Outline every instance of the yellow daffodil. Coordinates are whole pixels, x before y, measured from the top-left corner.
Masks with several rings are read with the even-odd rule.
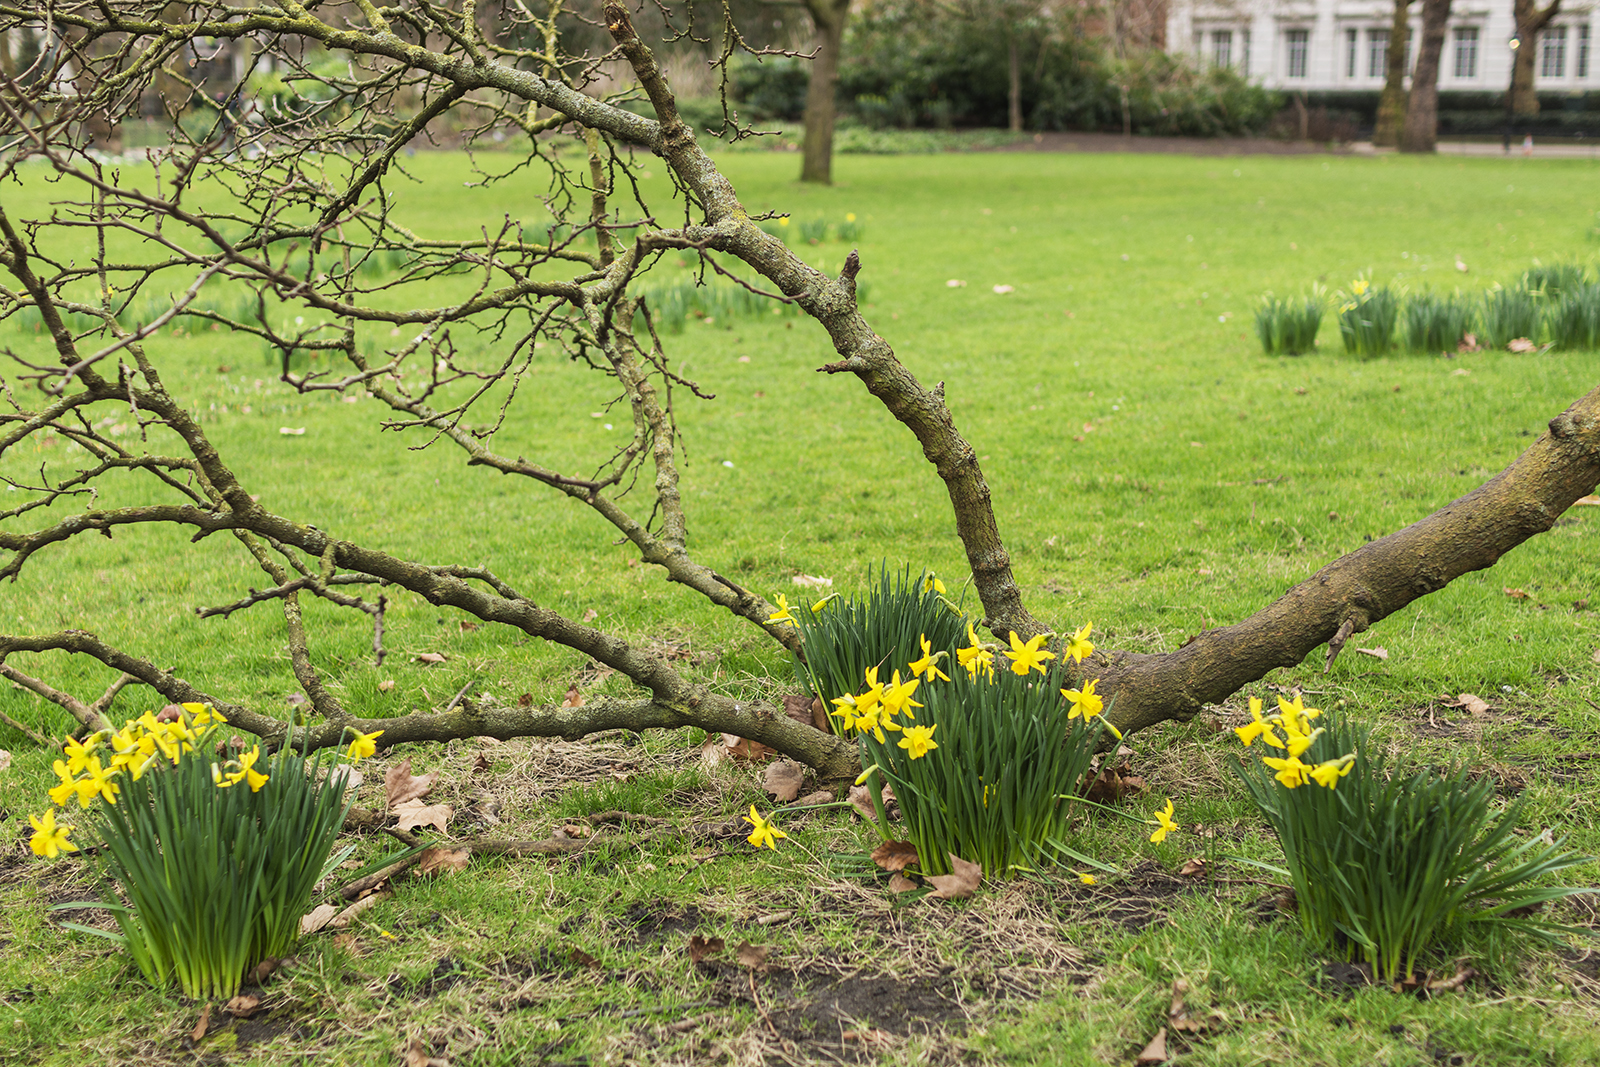
[[[1095,691],[1099,678],[1085,683],[1081,691],[1068,689],[1061,690],[1062,695],[1070,701],[1072,705],[1068,715],[1069,720],[1081,716],[1087,721],[1103,712],[1103,700]]]
[[[1095,876],[1091,874],[1082,872],[1076,872],[1081,884],[1089,886],[1097,885],[1097,880]]]
[[[1368,280],[1359,278],[1352,281],[1350,288],[1352,294],[1359,297],[1367,292],[1370,284]]]
[[[1086,624],[1068,639],[1062,653],[1064,658],[1069,657],[1078,663],[1093,652],[1095,646],[1088,639],[1092,630],[1092,622]]]
[[[789,216],[784,216],[778,219],[778,223],[780,227],[786,227],[790,224],[790,220]]]
[[[1245,746],[1249,747],[1256,738],[1261,737],[1267,743],[1282,749],[1283,744],[1272,731],[1272,723],[1261,718],[1262,701],[1256,697],[1250,697],[1249,706],[1252,722],[1243,727],[1235,728],[1235,732]]]
[[[787,601],[786,595],[779,594],[777,600],[778,611],[769,616],[766,622],[771,623],[787,622],[794,625],[796,621],[791,612],[791,608]]]
[[[1346,776],[1353,770],[1355,755],[1351,753],[1341,757],[1321,763],[1309,772],[1311,778],[1324,788],[1334,789],[1338,779]]]
[[[897,669],[892,676],[891,683],[883,688],[880,698],[886,718],[903,713],[907,719],[915,721],[915,714],[909,709],[925,706],[911,699],[920,684],[919,678],[914,677],[902,683]]]
[[[1011,668],[1014,673],[1023,677],[1036,668],[1041,674],[1046,672],[1045,661],[1055,658],[1054,654],[1042,649],[1046,634],[1037,635],[1025,643],[1021,641],[1014,631],[1009,634],[1011,649],[1002,653],[1012,661]]]
[[[92,754],[97,747],[97,737],[91,736],[86,744],[80,742],[73,738],[67,738],[64,747],[64,752],[67,758],[66,765],[68,772],[73,775],[79,774],[85,769]]]
[[[1303,762],[1296,756],[1291,755],[1285,758],[1263,757],[1263,763],[1277,772],[1274,777],[1287,788],[1292,789],[1305,784],[1310,780],[1309,776],[1313,768]]]
[[[1179,829],[1178,825],[1171,819],[1174,812],[1174,805],[1172,800],[1168,797],[1164,810],[1157,812],[1155,822],[1158,827],[1150,836],[1150,841],[1154,843],[1161,843],[1169,832]]]
[[[230,774],[229,778],[231,783],[244,781],[249,785],[251,792],[256,792],[269,781],[269,777],[255,770],[254,765],[260,756],[260,747],[256,746],[246,753],[241,754],[239,761],[239,770]]]
[[[83,778],[78,780],[77,785],[81,807],[87,808],[94,797],[99,796],[111,804],[115,803],[119,788],[110,775],[102,766],[98,757],[90,757]]]
[[[898,746],[907,750],[911,759],[919,759],[930,751],[939,747],[937,743],[932,740],[932,735],[937,725],[921,726],[921,725],[906,727],[904,731],[904,737],[898,742]]]
[[[856,214],[852,212],[846,214],[846,222],[855,222],[857,218]]]
[[[52,788],[48,792],[49,799],[56,805],[64,807],[67,801],[78,794],[77,784],[74,776],[68,769],[66,763],[59,759],[53,762],[52,768],[60,780],[60,784]]]
[[[362,734],[356,730],[356,736],[347,749],[347,755],[353,762],[373,756],[376,750],[375,740],[386,731],[380,730],[369,734]]]
[[[840,594],[834,593],[826,596],[811,605],[811,610],[814,614],[819,613],[830,603],[837,598]]]
[[[747,841],[754,847],[759,848],[764,845],[772,850],[776,850],[776,841],[789,836],[769,821],[762,818],[753,804],[749,815],[744,817],[744,821],[751,823],[754,829],[752,833],[747,837]]]
[[[971,677],[975,678],[980,670],[986,670],[992,674],[993,666],[993,654],[988,650],[981,647],[970,622],[967,626],[967,635],[970,646],[957,650],[957,657],[959,665],[968,672]]]
[[[942,650],[936,653],[931,650],[931,644],[925,636],[921,636],[920,641],[923,657],[909,664],[909,668],[913,677],[920,677],[926,673],[926,680],[930,682],[936,677],[948,682],[950,678],[939,669],[938,664],[948,654]]]
[[[854,781],[854,786],[862,786],[868,781],[872,774],[880,770],[879,765],[875,764],[865,769]]]
[[[77,847],[67,839],[67,834],[74,828],[68,825],[57,826],[55,822],[55,812],[51,808],[41,817],[28,816],[34,832],[30,840],[30,847],[35,854],[52,860],[62,852],[78,851]]]
[[[924,584],[924,593],[932,591],[941,596],[947,595],[946,585],[931,572],[927,577]]]

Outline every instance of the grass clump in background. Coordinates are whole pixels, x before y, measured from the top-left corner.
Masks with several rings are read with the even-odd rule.
[[[1279,300],[1268,294],[1257,309],[1255,321],[1257,333],[1266,355],[1297,355],[1310,352],[1315,345],[1324,312],[1324,301],[1317,296],[1299,300]]]

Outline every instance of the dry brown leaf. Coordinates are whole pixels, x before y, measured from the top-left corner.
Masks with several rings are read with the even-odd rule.
[[[458,621],[459,630],[462,632],[469,632],[479,630],[479,624],[465,620]]]
[[[1482,698],[1472,693],[1463,693],[1458,696],[1456,706],[1464,708],[1473,715],[1484,715],[1490,710],[1490,705]]]
[[[211,1011],[211,1005],[208,1001],[203,1007],[201,1015],[189,1036],[191,1041],[197,1043],[204,1038],[209,1027]]]
[[[577,707],[581,706],[585,703],[585,699],[582,695],[577,684],[573,683],[568,689],[565,694],[563,702],[561,706],[566,707]]]
[[[722,938],[706,938],[697,934],[690,936],[688,944],[688,950],[691,961],[696,964],[710,957],[720,954],[726,945]]]
[[[763,789],[772,795],[777,802],[786,804],[794,800],[803,784],[806,770],[799,764],[786,758],[772,762],[766,769],[763,781]]]
[[[415,661],[428,664],[432,664],[446,662],[449,658],[446,654],[434,652],[430,652],[421,654],[415,657]]]
[[[9,769],[12,761],[12,754],[6,750],[0,750],[0,773]]]
[[[897,872],[893,874],[888,884],[888,889],[892,892],[899,894],[919,888],[918,883]]]
[[[247,975],[247,980],[258,986],[264,985],[267,979],[281,967],[287,967],[294,961],[285,958],[267,957],[259,962]]]
[[[466,869],[470,861],[470,852],[467,848],[453,850],[430,846],[422,851],[418,863],[418,871],[420,875],[427,876],[456,872]]]
[[[952,873],[947,875],[925,875],[925,880],[935,887],[931,896],[938,899],[950,900],[970,897],[976,890],[982,878],[982,869],[978,864],[972,863],[952,854],[947,854],[951,862]]]
[[[1186,861],[1178,874],[1187,877],[1197,877],[1205,874],[1207,870],[1207,861],[1201,857],[1194,857]]]
[[[853,786],[848,790],[847,800],[862,818],[871,821],[876,820],[876,813],[872,803],[871,792],[866,785]],[[1597,662],[1600,662],[1600,652],[1597,652]]]
[[[428,794],[439,777],[439,772],[435,771],[421,776],[412,776],[411,759],[407,757],[404,761],[389,768],[385,774],[384,783],[386,804],[391,813],[397,813],[397,805],[407,802],[420,799]]]
[[[410,830],[432,825],[440,834],[445,833],[448,821],[453,814],[453,809],[447,804],[426,805],[420,800],[409,800],[394,807],[390,813],[398,817],[396,830]]]
[[[392,679],[384,679],[378,683],[376,688],[381,692],[389,692],[395,688],[396,682]]]
[[[829,717],[822,701],[820,697],[813,699],[810,706],[811,722],[814,728],[824,732],[831,732],[831,727],[829,723]]]
[[[776,750],[764,744],[723,732],[720,736],[727,755],[736,760],[755,762],[765,761],[777,755]]]
[[[1367,655],[1380,660],[1387,660],[1389,654],[1383,646],[1371,648],[1358,648],[1354,651],[1361,654]]]
[[[429,1056],[427,1050],[421,1039],[417,1037],[411,1037],[408,1042],[404,1051],[405,1067],[452,1067],[447,1059]]]
[[[797,913],[794,909],[789,909],[755,916],[754,922],[759,925],[768,925],[789,920]]]
[[[1513,353],[1526,353],[1535,351],[1538,346],[1531,339],[1525,338],[1516,338],[1507,343],[1507,350]]]
[[[1574,502],[1575,506],[1600,506],[1600,495],[1595,495],[1591,494],[1580,498]]]
[[[336,906],[324,903],[302,917],[300,928],[302,936],[317,932],[327,925],[339,914],[339,910]]]
[[[392,893],[386,890],[374,893],[355,902],[342,910],[328,925],[333,928],[340,929],[348,926],[356,918],[365,911],[379,903],[392,897]]]
[[[530,707],[533,703],[533,698],[531,693],[524,693],[519,695],[517,702],[518,708],[525,708]]]
[[[229,1000],[224,1006],[223,1010],[236,1019],[248,1019],[259,1010],[261,1001],[259,996],[255,994],[238,994]]]
[[[886,1031],[875,1028],[860,1029],[844,1031],[839,1035],[842,1042],[856,1042],[865,1047],[882,1047],[892,1045],[895,1037]]]
[[[831,577],[827,577],[799,574],[792,578],[793,584],[802,588],[819,589],[830,588],[834,585]]]
[[[829,803],[833,802],[834,796],[829,790],[820,790],[798,798],[791,807],[804,807]]]
[[[812,711],[813,699],[802,694],[785,694],[781,698],[786,716],[804,725],[814,725]]]
[[[1503,591],[1505,595],[1514,599],[1529,599],[1529,594],[1520,588],[1504,587]]]
[[[487,756],[480,752],[475,755],[470,768],[470,772],[475,775],[483,774],[489,771],[492,765]]]
[[[1163,1063],[1167,1062],[1166,1041],[1166,1028],[1162,1026],[1140,1054],[1134,1061],[1139,1064],[1152,1064]]]
[[[1090,779],[1084,792],[1085,798],[1094,803],[1111,804],[1117,803],[1122,797],[1142,792],[1148,787],[1145,779],[1132,773],[1131,762],[1125,758],[1118,763],[1106,768]]]
[[[588,623],[593,621],[599,617],[599,612],[592,608],[585,611],[581,619],[582,623]]]
[[[871,857],[877,865],[888,871],[895,872],[903,871],[906,867],[919,864],[919,858],[915,847],[910,841],[883,841],[872,851]]]
[[[742,942],[735,951],[735,958],[739,964],[755,971],[765,971],[770,950],[768,946],[757,946],[747,942]]]
[[[570,838],[577,839],[587,838],[592,835],[593,831],[591,826],[580,824],[564,824],[559,830]]]

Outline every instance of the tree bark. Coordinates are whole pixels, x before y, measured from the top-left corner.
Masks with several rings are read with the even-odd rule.
[[[1412,73],[1412,85],[1400,145],[1401,151],[1412,153],[1432,153],[1436,151],[1439,64],[1452,0],[1423,0],[1423,20],[1421,44]]]
[[[1514,54],[1511,86],[1512,110],[1517,115],[1533,115],[1539,113],[1540,107],[1535,88],[1534,73],[1538,50],[1538,35],[1560,10],[1561,0],[1552,0],[1545,9],[1537,9],[1536,0],[1514,0],[1514,16],[1516,31],[1520,44]]]
[[[1019,42],[1014,32],[1008,31],[1007,36],[1008,60],[1008,129],[1013,132],[1021,132],[1023,128],[1023,121],[1021,97],[1021,75]]]
[[[850,0],[805,0],[816,30],[816,52],[813,58],[804,115],[804,133],[802,181],[830,184],[832,148],[836,114],[836,91],[842,42]]]
[[[1413,0],[1394,0],[1392,22],[1386,56],[1386,78],[1377,113],[1373,141],[1375,146],[1398,147],[1406,116],[1407,102],[1404,83],[1406,73],[1405,60],[1409,35],[1409,6]]]

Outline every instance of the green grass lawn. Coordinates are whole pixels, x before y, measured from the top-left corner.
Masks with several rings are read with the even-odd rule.
[[[1600,1057],[1595,964],[1582,947],[1470,944],[1463,952],[1486,977],[1432,999],[1329,988],[1263,873],[1221,858],[1276,854],[1225,765],[1237,748],[1211,713],[1131,739],[1148,809],[1173,795],[1184,830],[1155,847],[1117,823],[1089,819],[1079,845],[1128,873],[1088,888],[1067,874],[988,889],[970,904],[897,906],[862,860],[872,835],[832,811],[789,821],[783,850],[754,857],[742,840],[603,828],[585,853],[558,859],[480,859],[463,875],[402,883],[343,938],[310,938],[295,970],[267,987],[268,1014],[189,1042],[200,1007],[148,991],[125,959],[54,925],[45,908],[90,888],[85,866],[29,859],[25,813],[40,810],[53,754],[0,726],[13,763],[0,777],[10,844],[0,861],[0,1061],[273,1063],[306,1049],[339,1063],[395,1063],[411,1035],[451,1063],[1130,1062],[1165,1021],[1177,978],[1204,1030],[1168,1040],[1173,1063],[1589,1063]],[[1251,613],[1340,553],[1413,522],[1497,472],[1596,380],[1596,353],[1346,358],[1330,316],[1314,355],[1263,357],[1252,327],[1255,300],[1346,285],[1353,276],[1443,292],[1509,282],[1536,261],[1595,260],[1596,165],[1588,161],[1325,156],[1220,158],[1015,153],[837,158],[833,188],[800,187],[793,154],[720,156],[750,210],[790,212],[789,242],[830,272],[859,247],[869,320],[924,382],[942,380],[959,427],[979,451],[1020,582],[1035,614],[1062,629],[1093,620],[1101,647],[1159,651]],[[255,342],[211,330],[161,336],[149,349],[254,494],[292,519],[429,563],[487,564],[535,601],[636,639],[691,650],[690,670],[728,692],[770,696],[794,689],[786,659],[768,640],[632,562],[608,526],[564,498],[478,469],[415,435],[379,432],[379,404],[292,393]],[[715,401],[679,399],[692,551],[704,563],[773,598],[799,573],[830,576],[846,592],[882,559],[964,577],[947,500],[909,435],[852,378],[814,373],[833,356],[819,327],[789,314],[690,319],[667,352]],[[1595,854],[1595,567],[1597,518],[1581,507],[1488,572],[1464,578],[1360,635],[1388,659],[1346,652],[1325,677],[1316,662],[1268,676],[1372,724],[1383,744],[1426,761],[1471,763],[1526,800],[1526,821]],[[220,537],[190,545],[182,532],[126,529],[43,552],[4,593],[5,628],[20,634],[86,627],[228,699],[281,715],[295,687],[272,607],[201,622],[192,609],[231,601],[264,578]],[[485,791],[502,801],[503,826],[459,824],[459,834],[539,837],[586,814],[619,808],[685,823],[733,818],[761,799],[759,767],[702,767],[690,736],[424,746],[405,752],[462,814]],[[464,686],[552,702],[576,681],[587,692],[626,691],[574,653],[399,597],[388,615],[390,661],[375,669],[365,619],[307,604],[320,669],[360,715],[440,707]],[[600,378],[554,354],[539,356],[495,446],[578,475],[604,460],[627,427]],[[461,156],[413,158],[403,222],[430,237],[466,236],[504,216],[541,223],[535,177],[464,189]],[[684,944],[691,933],[770,946],[772,969],[756,977],[724,958],[692,964]],[[110,679],[103,668],[48,656],[11,662],[91,700]],[[72,723],[31,693],[0,688],[0,712],[54,734]],[[0,456],[0,472],[19,479],[70,459],[60,439]],[[857,241],[802,242],[803,225],[856,215]],[[41,214],[51,188],[32,180],[4,195],[12,216]],[[1495,705],[1481,718],[1437,703],[1464,691]],[[36,355],[35,334],[0,323],[0,343]],[[138,500],[133,483],[111,483],[95,506]],[[1175,873],[1191,856],[1211,857],[1213,881]],[[1568,904],[1564,918],[1593,927],[1592,906]],[[494,339],[460,334],[462,348],[493,354]],[[146,703],[135,688],[116,707],[131,715]],[[689,273],[669,255],[661,285]],[[659,163],[644,188],[667,196]]]

